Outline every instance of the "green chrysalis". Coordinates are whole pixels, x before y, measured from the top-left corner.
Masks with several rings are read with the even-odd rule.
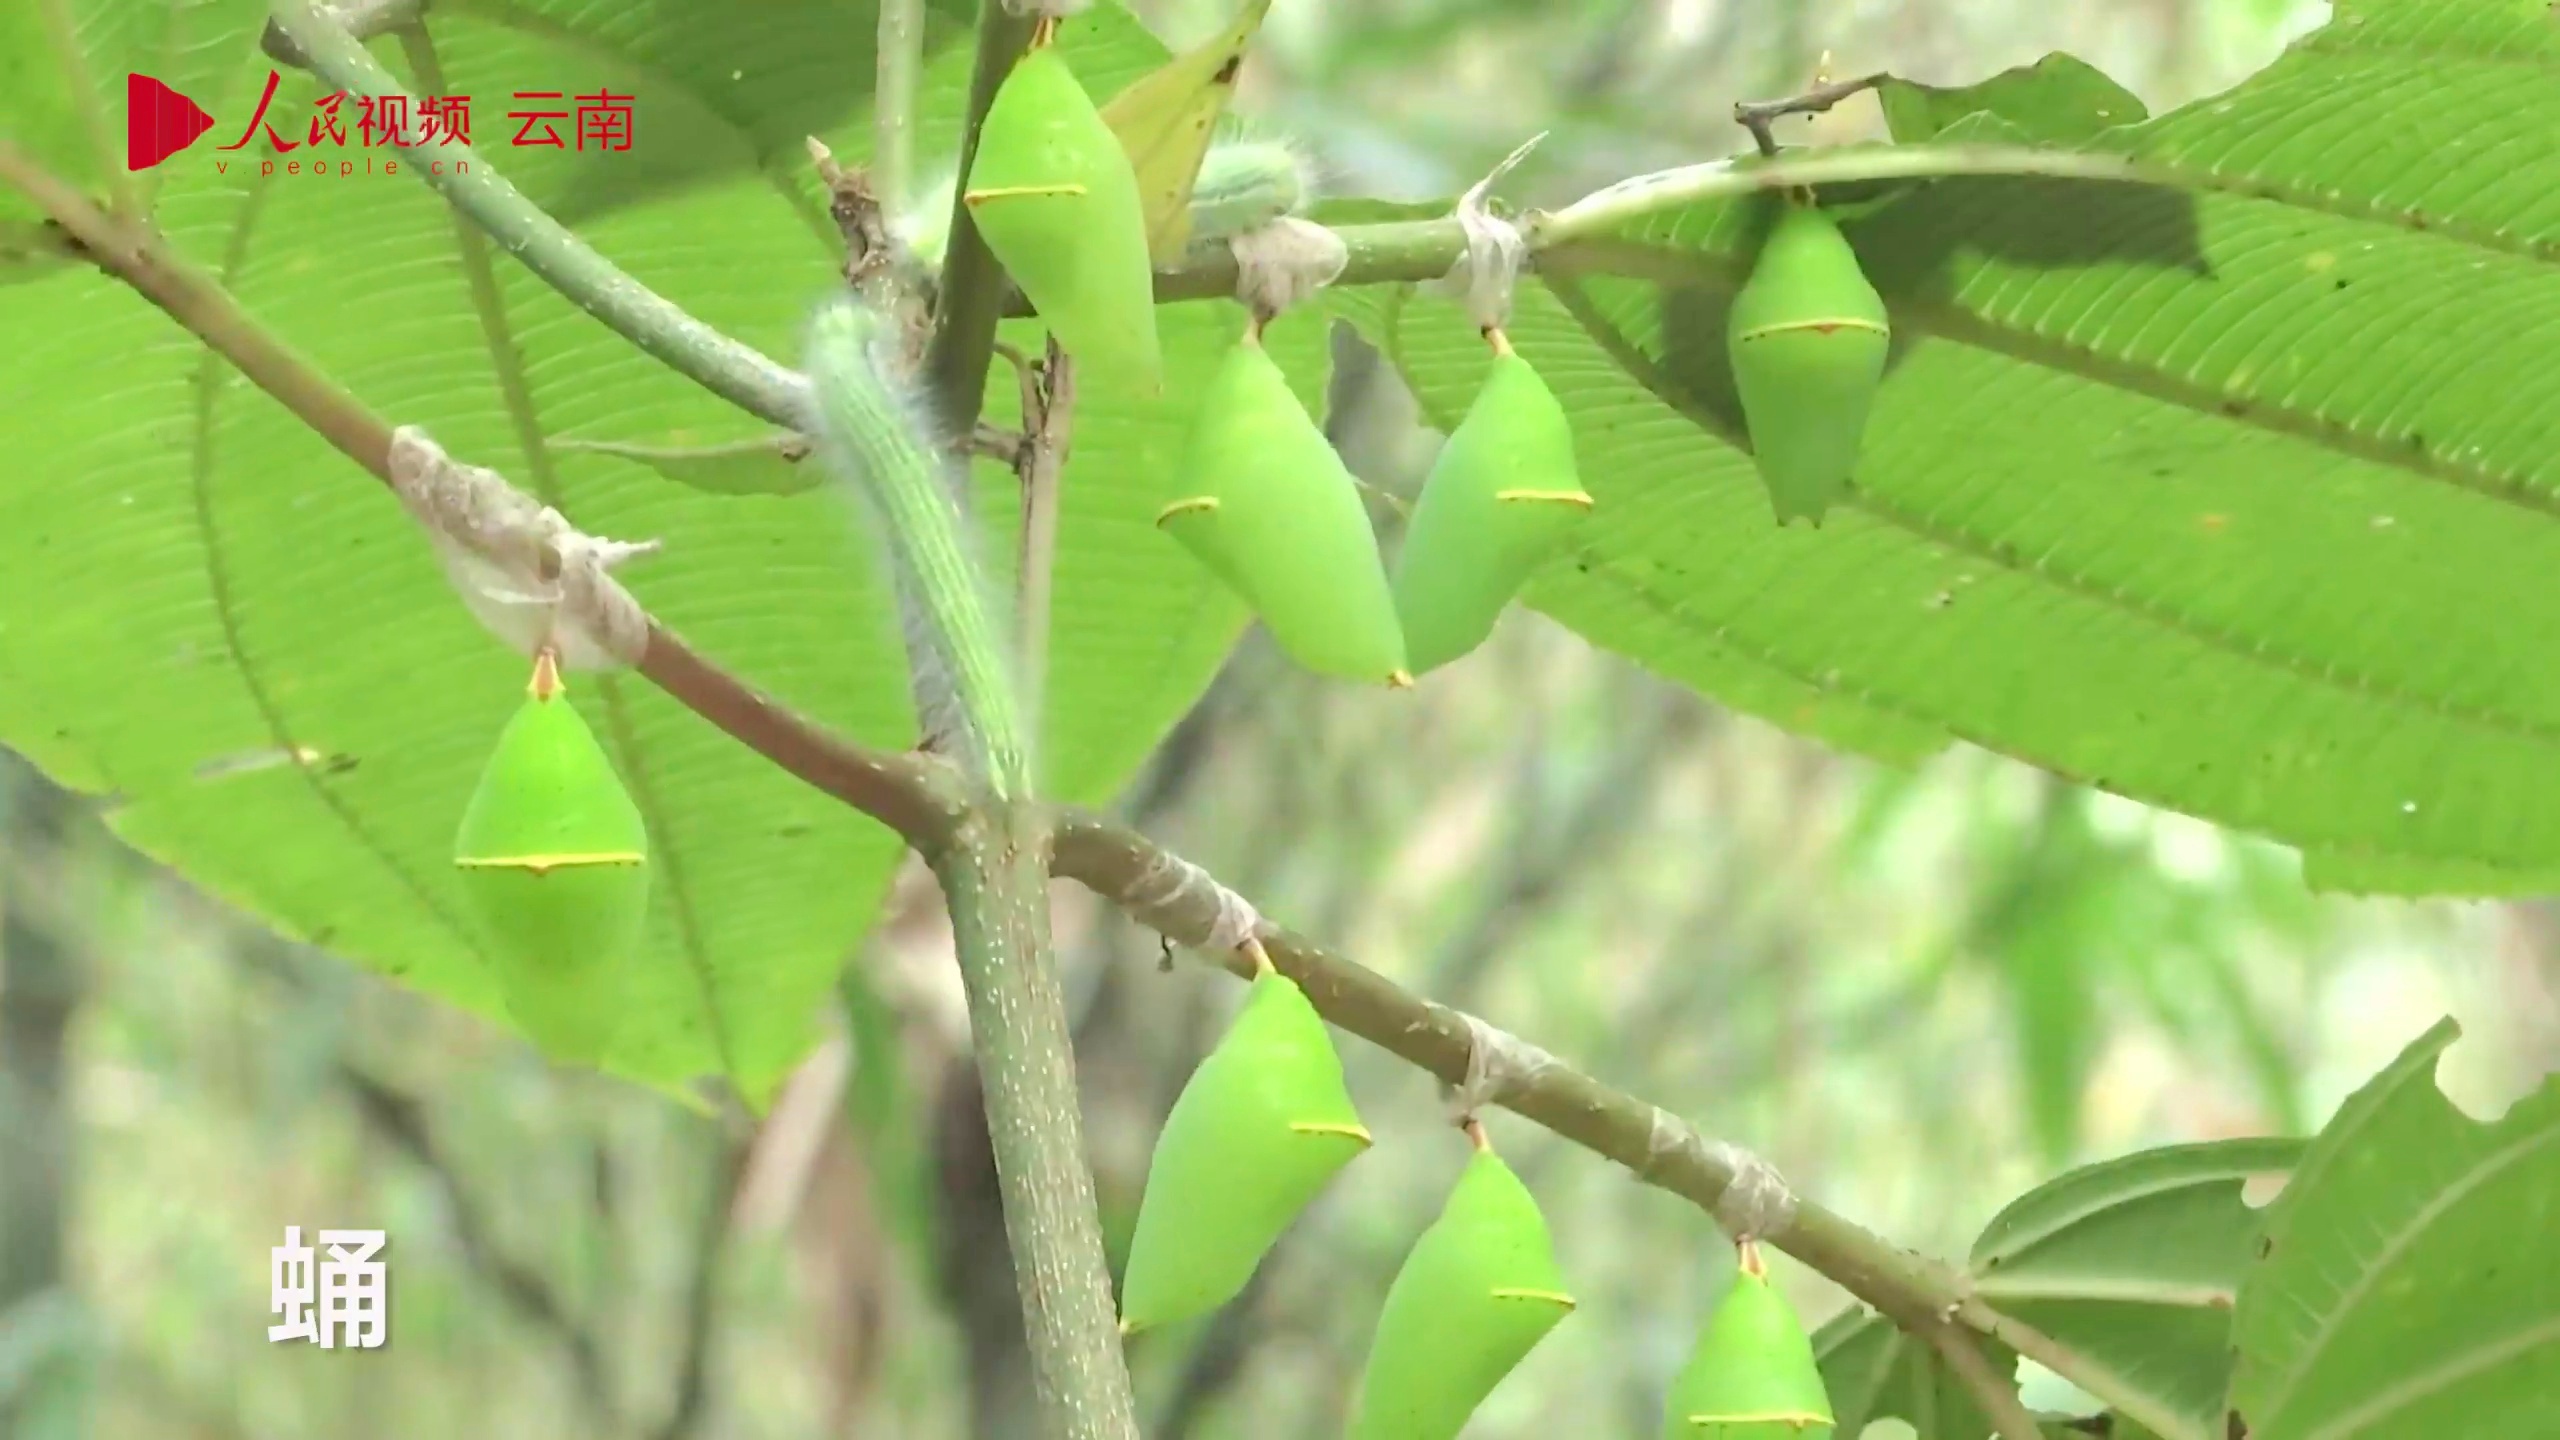
[[[1301,210],[1314,190],[1308,162],[1284,139],[1236,133],[1213,140],[1195,179],[1189,209],[1189,227],[1193,244],[1224,240]],[[905,244],[928,268],[938,271],[943,263],[955,178],[947,175],[929,185],[892,222]]]
[[[1082,368],[1150,394],[1162,390],[1162,369],[1146,223],[1138,183],[1127,154],[1055,47],[1043,44],[1025,53],[1000,87],[987,113],[963,197],[982,236],[1043,320]]]
[[[1890,339],[1887,310],[1834,221],[1816,205],[1787,198],[1746,283],[1736,295],[1728,326],[1731,362],[1756,462],[1781,526],[1802,515],[1819,525],[1827,508],[1844,494],[1854,471],[1871,403],[1882,380]]]
[[[1227,1032],[1187,1082],[1157,1139],[1132,1236],[1124,1278],[1121,1328],[1125,1334],[1190,1319],[1224,1305],[1242,1289],[1268,1249],[1337,1173],[1372,1144],[1346,1088],[1338,1056],[1321,1019],[1294,981],[1266,969]]]
[[[1453,1440],[1484,1398],[1574,1307],[1554,1258],[1546,1224],[1532,1196],[1483,1139],[1481,1129],[1471,1129],[1479,1144],[1438,1217],[1416,1242],[1389,1288],[1346,1433],[1350,1440]]]
[[[1250,604],[1283,650],[1307,669],[1341,678],[1400,686],[1411,683],[1395,602],[1356,483],[1324,435],[1305,412],[1254,334],[1248,331],[1207,381],[1188,443],[1184,470],[1203,491],[1165,507],[1156,521]]]
[[[1754,1247],[1747,1245],[1731,1287],[1717,1307],[1671,1389],[1662,1434],[1665,1440],[1830,1440],[1835,1417],[1808,1336],[1788,1302],[1767,1275]]]
[[[1498,352],[1486,381],[1429,471],[1409,523],[1392,584],[1411,668],[1418,676],[1458,658],[1480,646],[1531,573],[1594,503],[1577,478],[1571,430],[1563,409],[1529,362],[1512,351],[1498,330],[1491,333]]]
[[[595,737],[566,698],[551,654],[538,656],[528,697],[505,726],[462,816],[454,851],[466,894],[494,943],[500,981],[510,1012],[547,1054],[572,1063],[595,1063],[608,1050],[621,1011],[611,973],[637,949],[645,920],[648,888],[647,839],[642,817]]]

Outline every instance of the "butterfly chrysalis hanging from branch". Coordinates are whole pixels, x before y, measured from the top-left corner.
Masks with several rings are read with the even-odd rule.
[[[1530,362],[1515,350],[1505,329],[1528,246],[1518,226],[1490,210],[1490,189],[1534,148],[1543,135],[1522,144],[1462,197],[1456,213],[1467,242],[1465,253],[1441,286],[1456,292],[1494,356],[1488,377],[1431,466],[1407,527],[1394,576],[1395,599],[1415,674],[1427,673],[1480,647],[1528,578],[1582,521],[1595,503],[1578,479],[1571,428],[1563,409]]]
[[[1041,0],[1035,8],[1006,0],[1018,12],[1030,8],[1039,17],[1029,46],[1000,86],[986,115],[961,198],[987,245],[1041,318],[1086,373],[1152,395],[1163,387],[1145,209],[1129,156],[1054,43],[1059,17],[1082,9],[1089,0]]]
[[[1311,672],[1398,688],[1412,683],[1391,589],[1357,482],[1264,348],[1262,334],[1276,316],[1332,281],[1348,258],[1340,239],[1325,228],[1283,217],[1228,240],[1239,267],[1238,297],[1249,313],[1244,332],[1206,382],[1178,473],[1185,490],[1159,512],[1156,522],[1251,607],[1284,653]]]
[[[1805,517],[1818,528],[1828,509],[1850,489],[1873,400],[1883,379],[1891,338],[1887,309],[1837,224],[1810,189],[1790,189],[1775,199],[1779,209],[1729,315],[1728,349],[1753,455],[1780,525]],[[1831,86],[1818,73],[1815,91],[1793,100],[1736,108],[1736,119],[1750,129],[1764,154],[1777,153],[1769,125],[1779,115],[1821,110],[1873,84],[1877,76]]]

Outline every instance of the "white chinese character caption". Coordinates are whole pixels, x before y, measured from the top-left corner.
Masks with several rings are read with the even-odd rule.
[[[319,1230],[317,1244],[326,1253],[315,1266],[315,1248],[302,1244],[302,1227],[286,1226],[284,1244],[271,1249],[270,1311],[282,1321],[268,1327],[269,1342],[316,1341],[320,1348],[381,1348],[387,1340],[387,1262],[377,1257],[387,1243],[383,1230]]]

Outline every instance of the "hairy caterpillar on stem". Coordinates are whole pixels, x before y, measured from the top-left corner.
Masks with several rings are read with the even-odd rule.
[[[971,771],[1000,796],[1027,794],[1031,765],[1002,607],[995,604],[970,519],[956,502],[945,471],[955,462],[921,393],[905,373],[899,326],[842,293],[825,302],[807,327],[804,366],[811,382],[817,458],[855,491],[886,541],[925,734],[956,738]]]

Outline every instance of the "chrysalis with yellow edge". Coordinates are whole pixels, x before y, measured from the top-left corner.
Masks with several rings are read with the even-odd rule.
[[[1156,1143],[1134,1228],[1124,1275],[1121,1328],[1125,1334],[1191,1319],[1225,1304],[1241,1291],[1272,1244],[1338,1172],[1373,1143],[1347,1091],[1339,1059],[1323,1022],[1298,986],[1270,966],[1255,946],[1263,967],[1242,1010],[1182,1090]]]
[[[638,948],[648,903],[647,838],[641,815],[596,739],[566,697],[552,653],[539,654],[527,697],[502,731],[461,819],[454,853],[465,891],[492,944],[502,990],[511,1013],[545,1052],[562,1061],[593,1064],[607,1052],[622,1008],[613,973]]]
[[[1529,362],[1513,351],[1499,328],[1486,333],[1497,354],[1485,383],[1434,461],[1411,516],[1392,582],[1411,669],[1418,677],[1481,646],[1531,572],[1586,515],[1594,502],[1578,481],[1570,425],[1560,404]]]
[[[1817,206],[1788,196],[1731,310],[1728,334],[1730,357],[1756,463],[1781,526],[1800,516],[1820,525],[1828,506],[1845,494],[1856,466],[1869,411],[1883,377],[1891,336],[1886,308],[1836,223]]]
[[[1348,1440],[1453,1440],[1489,1392],[1575,1307],[1554,1257],[1545,1221],[1533,1197],[1493,1150],[1481,1127],[1471,1121],[1468,1130],[1477,1147],[1438,1218],[1420,1237],[1389,1288],[1354,1404]]]
[[[1313,672],[1398,687],[1411,684],[1394,598],[1356,482],[1324,435],[1306,413],[1253,331],[1247,331],[1204,385],[1182,472],[1198,491],[1165,507],[1156,521],[1251,605],[1284,653]]]
[[[987,245],[1082,371],[1153,395],[1162,389],[1162,361],[1155,312],[1146,215],[1130,158],[1047,35],[1047,25],[1000,86],[987,112],[962,197]]]
[[[1836,1421],[1809,1338],[1789,1303],[1771,1280],[1755,1246],[1745,1242],[1733,1284],[1716,1309],[1672,1387],[1666,1407],[1662,1440],[1830,1440]]]

